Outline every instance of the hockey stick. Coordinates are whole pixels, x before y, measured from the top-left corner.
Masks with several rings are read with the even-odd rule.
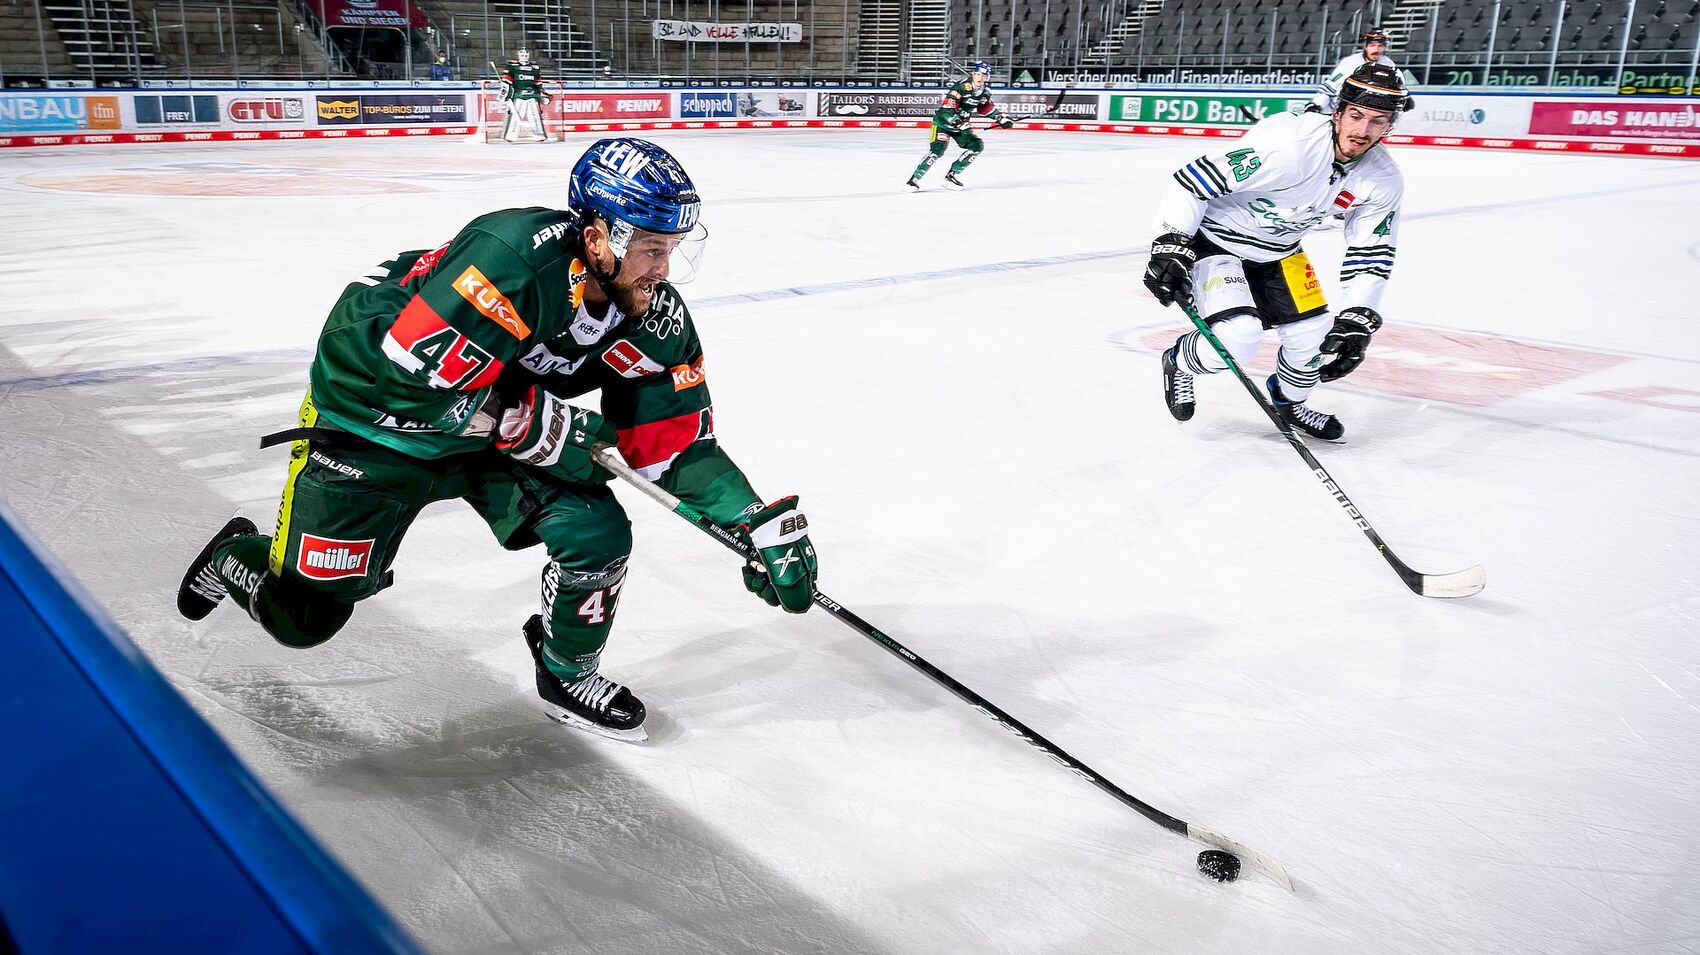
[[[1134,797],[1026,725],[977,694],[832,599],[817,590],[812,593],[812,601],[857,632],[871,640],[1023,740],[1163,828],[1209,846],[1235,854],[1291,892],[1294,886],[1283,867],[1275,860],[1215,832],[1200,827],[1163,812]],[[734,533],[715,524],[705,516],[627,466],[612,447],[599,446],[592,455],[597,463],[635,488],[693,524],[747,561],[760,560],[752,545]]]
[[[1182,302],[1181,306],[1190,320],[1299,455],[1310,467],[1313,473],[1391,566],[1408,588],[1418,595],[1441,598],[1467,597],[1479,592],[1485,587],[1485,569],[1478,565],[1458,572],[1439,575],[1424,574],[1410,568],[1394,553],[1343,490],[1311,453],[1306,444],[1245,374],[1231,354],[1209,328],[1193,307]]]

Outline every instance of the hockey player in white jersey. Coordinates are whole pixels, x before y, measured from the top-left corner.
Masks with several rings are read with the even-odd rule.
[[[1371,28],[1360,36],[1361,51],[1343,58],[1318,89],[1304,111],[1333,113],[1337,107],[1340,93],[1345,80],[1356,72],[1361,66],[1372,64],[1385,66],[1397,72],[1396,64],[1385,55],[1389,41],[1389,35],[1380,28]]]
[[[1336,417],[1305,405],[1317,382],[1338,380],[1361,364],[1370,338],[1383,322],[1377,310],[1395,255],[1403,181],[1386,148],[1375,148],[1410,101],[1398,75],[1390,66],[1364,65],[1344,81],[1335,113],[1277,114],[1255,125],[1241,139],[1183,165],[1160,199],[1145,284],[1163,306],[1178,301],[1194,308],[1242,368],[1253,359],[1265,329],[1276,329],[1281,341],[1276,373],[1266,383],[1273,404],[1293,427],[1329,441],[1344,437],[1344,424]],[[1189,421],[1195,410],[1193,375],[1223,372],[1227,365],[1195,328],[1182,336],[1162,357],[1165,402],[1176,420]],[[1334,213],[1344,211],[1346,248],[1340,271],[1339,297],[1344,307],[1332,318],[1318,279],[1299,243],[1302,236]]]

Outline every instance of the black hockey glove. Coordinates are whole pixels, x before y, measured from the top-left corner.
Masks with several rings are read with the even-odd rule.
[[[1362,363],[1371,337],[1384,323],[1376,311],[1369,308],[1355,307],[1342,310],[1336,317],[1334,325],[1321,344],[1320,351],[1325,354],[1333,354],[1338,356],[1320,368],[1320,379],[1325,382],[1331,382],[1346,376]]]
[[[1322,106],[1313,102],[1309,103],[1303,108],[1302,113],[1321,113],[1324,111]]]
[[[1001,128],[1007,129],[1015,126],[1015,121],[1011,118],[1005,115],[1000,115],[995,120],[996,124]]]
[[[1144,284],[1161,305],[1167,306],[1177,301],[1188,308],[1193,305],[1192,282],[1192,269],[1196,256],[1188,237],[1175,233],[1167,233],[1153,241],[1147,268],[1144,275]]]

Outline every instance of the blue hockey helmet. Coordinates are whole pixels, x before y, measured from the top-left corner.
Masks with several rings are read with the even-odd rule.
[[[699,194],[680,163],[666,150],[652,142],[631,137],[605,138],[591,145],[575,163],[569,176],[568,207],[582,215],[598,214],[612,226],[620,224],[658,234],[686,234],[697,226],[701,207]]]
[[[568,207],[583,217],[600,216],[607,224],[615,264],[611,273],[595,275],[600,280],[612,280],[619,272],[637,231],[679,237],[667,258],[671,263],[671,280],[675,285],[690,281],[698,274],[705,249],[706,231],[699,221],[702,202],[692,182],[677,159],[657,144],[629,136],[597,140],[575,163],[569,176]]]
[[[991,67],[989,63],[985,61],[977,61],[972,66],[971,73],[982,74],[989,77],[991,73]]]

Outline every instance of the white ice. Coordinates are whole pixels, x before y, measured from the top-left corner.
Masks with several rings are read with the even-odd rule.
[[[280,798],[434,952],[1700,952],[1700,507],[1699,165],[1681,161],[1394,148],[1409,181],[1397,266],[1365,369],[1312,399],[1346,420],[1350,442],[1314,450],[1406,562],[1436,573],[1484,564],[1487,591],[1460,602],[1411,595],[1228,376],[1201,381],[1198,417],[1178,426],[1160,403],[1157,353],[1184,324],[1139,284],[1155,195],[1198,140],[994,131],[964,193],[901,188],[925,146],[919,132],[660,132],[708,197],[709,271],[684,291],[705,342],[721,440],[766,496],[800,493],[820,552],[822,590],[1149,804],[1268,852],[1293,875],[1292,894],[1253,874],[1221,886],[1194,871],[1196,845],[1164,831],[1057,765],[823,612],[786,617],[744,593],[732,556],[625,487],[638,545],[605,668],[647,700],[654,738],[645,747],[588,737],[544,719],[518,626],[536,605],[541,552],[503,553],[468,508],[431,508],[410,534],[388,589],[322,648],[287,650],[230,608],[191,626],[171,608],[181,566],[238,505],[264,526],[274,514],[287,452],[256,449],[258,435],[291,426],[318,328],[340,288],[395,251],[436,246],[473,215],[504,206],[564,203],[565,171],[581,145],[494,147],[439,140],[49,150],[1,155],[0,491]],[[1342,248],[1337,230],[1308,242],[1327,286]]]

